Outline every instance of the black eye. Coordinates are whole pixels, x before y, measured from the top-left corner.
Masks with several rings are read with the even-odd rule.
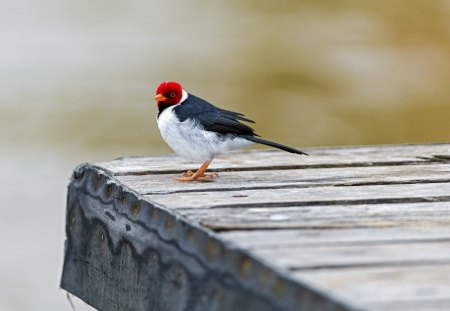
[[[171,92],[169,95],[169,97],[173,98],[177,95],[176,94],[175,92]]]

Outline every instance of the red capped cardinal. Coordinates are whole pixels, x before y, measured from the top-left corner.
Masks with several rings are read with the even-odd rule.
[[[280,149],[292,153],[307,154],[299,150],[274,142],[260,138],[251,127],[241,122],[255,123],[252,120],[245,118],[243,114],[226,110],[219,108],[200,98],[186,92],[178,82],[163,82],[158,87],[154,98],[157,102],[158,110],[157,121],[160,132],[165,142],[179,155],[188,161],[204,162],[196,172],[189,171],[181,175],[177,181],[209,181],[215,178],[217,174],[205,172],[215,155],[257,143]]]

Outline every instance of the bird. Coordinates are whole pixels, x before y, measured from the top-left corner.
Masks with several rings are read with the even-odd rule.
[[[199,169],[194,172],[189,170],[176,179],[183,182],[198,181],[213,181],[218,175],[214,173],[206,173],[207,169],[216,155],[257,143],[280,149],[284,151],[301,155],[307,155],[306,153],[297,149],[261,138],[247,123],[255,123],[240,113],[223,109],[215,106],[207,101],[187,92],[178,82],[163,82],[157,87],[154,99],[157,103],[158,112],[156,117],[159,130],[164,141],[180,156],[186,160],[196,162],[203,162]]]

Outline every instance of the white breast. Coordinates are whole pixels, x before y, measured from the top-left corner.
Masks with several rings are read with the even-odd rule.
[[[191,119],[180,122],[173,110],[176,106],[167,107],[159,116],[158,120],[158,126],[162,136],[165,141],[177,154],[190,161],[202,162],[207,160],[211,160],[217,154],[222,153],[245,146],[252,144],[250,141],[229,135],[219,135],[213,132],[204,130],[202,125]]]

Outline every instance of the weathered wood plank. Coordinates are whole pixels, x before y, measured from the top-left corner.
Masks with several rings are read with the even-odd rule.
[[[259,248],[263,247],[268,248],[280,246],[296,249],[304,249],[312,247],[317,247],[343,245],[361,245],[384,244],[391,244],[432,241],[450,241],[450,226],[421,226],[417,223],[410,226],[400,226],[384,228],[377,228],[376,230],[364,228],[326,229],[319,230],[315,229],[285,229],[273,230],[269,229],[251,230],[234,230],[218,232],[218,235],[224,239],[238,244],[246,249]]]
[[[407,163],[419,163],[449,161],[447,157],[450,153],[450,146],[446,144],[433,144],[431,145],[418,145],[354,147],[336,148],[311,148],[303,149],[311,155],[299,157],[300,156],[274,150],[256,151],[240,151],[222,155],[213,161],[211,168],[217,171],[228,170],[253,170],[263,168],[273,169],[279,167],[293,168],[297,167],[301,168],[311,166],[318,167],[323,166],[325,167],[371,165],[383,164],[383,165]],[[113,175],[142,174],[150,174],[156,172],[173,173],[188,169],[195,169],[198,164],[186,163],[179,157],[174,155],[165,155],[154,157],[128,157],[109,162],[97,163],[98,166],[110,171]]]
[[[300,270],[331,268],[336,268],[378,266],[392,266],[411,265],[409,266],[424,265],[430,266],[445,263],[450,264],[450,241],[427,241],[420,242],[397,244],[350,245],[326,246],[303,249],[298,248],[294,250],[289,246],[283,246],[268,248],[264,247],[252,248],[252,252],[257,255],[278,265],[287,269]]]
[[[386,227],[411,225],[416,226],[450,226],[450,202],[431,202],[429,203],[414,203],[337,205],[299,206],[277,207],[251,207],[247,208],[233,207],[214,208],[212,211],[206,208],[178,209],[179,213],[193,221],[215,230],[226,230],[268,228],[274,229],[279,228],[296,228],[300,229],[313,228],[337,228],[360,227]]]
[[[101,311],[192,310],[202,311],[255,310],[268,311],[297,309],[303,311],[326,308],[331,311],[349,311],[353,308],[321,292],[291,278],[287,272],[260,260],[243,249],[221,240],[210,231],[190,222],[162,206],[156,205],[124,186],[105,171],[88,165],[83,165],[75,170],[68,192],[66,227],[67,238],[61,287],[76,295]]]
[[[212,166],[221,176],[212,183],[181,183],[173,181],[176,174],[187,169],[195,169],[198,164],[183,163],[181,159],[173,155],[148,158],[125,158],[109,162],[83,166],[76,171],[69,192],[66,232],[68,236],[62,287],[73,290],[81,297],[108,311],[160,309],[221,310],[239,309],[264,310],[357,310],[444,310],[449,304],[450,254],[450,144],[333,148],[313,148],[305,150],[312,156],[302,157],[272,150],[264,151],[236,152],[216,158]]]
[[[365,309],[374,310],[449,310],[444,307],[450,306],[450,264],[435,266],[416,266],[412,268],[407,266],[383,267],[357,269],[332,269],[301,271],[292,272],[294,276],[315,286],[332,292],[342,299],[353,301]]]
[[[161,195],[157,194],[144,196],[149,199],[172,209],[202,208],[237,207],[250,207],[307,206],[331,204],[336,205],[349,204],[382,203],[387,201],[391,203],[396,202],[408,201],[412,202],[431,201],[446,201],[450,200],[450,183],[439,183],[439,185],[431,184],[393,185],[350,186],[334,187],[327,186],[323,187],[280,189],[271,191],[261,190],[247,190],[224,192],[203,192],[179,193],[175,196]]]
[[[309,187],[318,185],[325,186],[375,184],[406,183],[450,182],[450,166],[443,164],[427,164],[425,165],[411,165],[389,166],[359,168],[349,167],[281,170],[221,172],[217,182],[203,183],[181,183],[176,181],[174,176],[164,174],[117,176],[118,180],[141,194],[168,194],[181,192],[204,191],[217,191],[251,189],[270,189],[288,187]]]
[[[372,311],[378,310],[389,311],[446,311],[450,310],[450,299],[441,299],[433,298],[428,300],[424,299],[425,300],[403,301],[394,301],[369,303],[365,304],[365,309]]]

